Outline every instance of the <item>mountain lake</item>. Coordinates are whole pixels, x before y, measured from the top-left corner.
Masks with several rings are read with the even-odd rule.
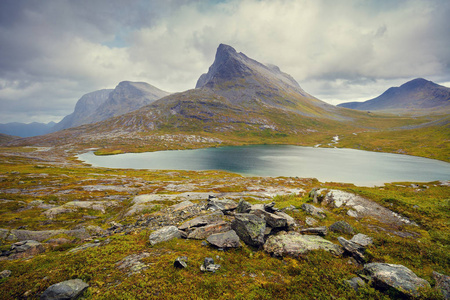
[[[247,176],[295,177],[316,178],[322,182],[333,182],[352,183],[359,186],[368,186],[383,185],[383,183],[408,181],[419,182],[441,181],[450,180],[450,163],[437,160],[405,155],[338,148],[319,148],[283,145],[253,145],[186,150],[177,150],[137,153],[132,153],[104,156],[96,156],[92,151],[77,156],[80,160],[95,167],[170,170],[190,170],[194,171],[209,170],[222,170],[236,173]]]

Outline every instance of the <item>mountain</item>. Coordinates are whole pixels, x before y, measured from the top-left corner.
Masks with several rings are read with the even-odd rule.
[[[70,114],[65,117],[58,123],[53,127],[53,131],[57,131],[68,128],[77,126],[88,123],[88,118],[95,112],[97,108],[107,100],[109,96],[113,89],[103,89],[86,94],[81,97],[77,102],[75,106],[74,112]]]
[[[165,96],[169,95],[169,93],[161,90],[145,82],[136,82],[124,81],[119,83],[113,91],[109,95],[105,102],[104,102],[95,110],[93,114],[86,118],[85,124],[99,122],[112,117],[117,116],[136,110],[157,100]]]
[[[23,137],[30,137],[34,136],[43,135],[52,132],[52,129],[55,124],[54,122],[44,123],[32,122],[34,123],[26,123],[12,122],[8,123],[0,124],[0,133],[3,133],[9,135]]]
[[[242,53],[238,53],[235,49],[228,45],[220,44],[217,50],[214,62],[209,69],[207,73],[201,75],[197,82],[196,87],[197,88],[210,90],[216,94],[222,96],[234,104],[248,107],[258,102],[275,107],[286,108],[294,110],[298,113],[305,115],[315,115],[322,113],[322,109],[332,109],[331,106],[317,99],[304,91],[296,81],[289,75],[283,72],[275,65],[265,65],[254,60]]]
[[[129,113],[122,109],[131,107],[130,103],[136,103],[135,99],[142,99],[141,105],[148,100],[148,92],[151,86],[141,83],[122,82],[96,110],[92,121],[105,119],[94,124],[88,124],[52,134],[29,142],[41,145],[70,143],[104,147],[116,146],[141,151],[151,148],[155,143],[162,143],[180,148],[184,142],[176,140],[175,135],[180,134],[188,140],[186,148],[200,140],[186,137],[192,135],[211,138],[217,141],[240,142],[246,139],[261,142],[261,139],[274,137],[289,137],[293,140],[301,140],[304,136],[321,131],[328,131],[340,121],[350,121],[362,113],[352,112],[328,104],[305,92],[293,78],[275,66],[262,64],[229,46],[221,44],[217,50],[214,62],[206,73],[200,76],[195,89],[169,95],[140,108],[136,107],[131,108]],[[168,134],[171,136],[167,141],[155,137]]]
[[[54,131],[56,131],[81,125],[99,122],[112,117],[121,115],[138,109],[155,101],[156,100],[168,95],[169,93],[161,90],[145,82],[137,82],[123,81],[118,84],[114,90],[110,89],[101,90],[86,94],[76,104],[74,112],[66,117],[54,127]]]
[[[426,111],[424,112],[435,111],[450,110],[450,88],[445,87],[424,79],[422,78],[417,78],[406,83],[398,87],[392,87],[376,98],[363,102],[351,102],[339,104],[338,106],[348,108],[360,110],[383,110],[401,112]]]

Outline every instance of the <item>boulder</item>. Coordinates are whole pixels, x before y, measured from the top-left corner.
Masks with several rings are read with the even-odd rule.
[[[193,219],[187,221],[178,227],[181,231],[182,230],[188,231],[196,227],[199,227],[207,225],[212,223],[216,223],[223,220],[222,219],[223,213],[219,211],[220,212],[215,212],[211,214],[200,216]]]
[[[84,227],[79,229],[67,230],[45,230],[41,231],[21,230],[11,230],[7,238],[8,241],[21,240],[35,240],[40,242],[53,237],[57,235],[63,234],[72,237],[72,238],[85,239],[90,237],[89,233],[88,233]]]
[[[285,217],[279,216],[273,213],[268,212],[264,210],[257,209],[252,212],[254,214],[265,220],[267,225],[271,227],[272,228],[280,228],[287,227],[287,220]]]
[[[275,212],[274,213],[274,214],[285,219],[286,219],[287,225],[288,228],[292,230],[293,229],[297,226],[295,219],[289,215],[283,212],[279,211]]]
[[[450,276],[449,276],[433,271],[432,275],[436,282],[435,288],[440,290],[445,300],[450,299]]]
[[[228,232],[222,233],[213,234],[208,237],[207,240],[209,243],[219,248],[236,248],[241,247],[240,240],[238,236],[234,230],[229,230]]]
[[[192,239],[204,239],[213,234],[221,233],[229,231],[231,228],[229,223],[222,221],[215,223],[203,227],[199,227],[194,230],[190,233],[189,234],[187,238]]]
[[[359,233],[355,235],[354,235],[350,241],[354,243],[358,244],[364,247],[366,247],[372,244],[373,244],[373,242],[372,238],[364,234]]]
[[[241,199],[239,202],[237,207],[236,210],[237,213],[247,213],[251,211],[252,205],[246,201]]]
[[[234,220],[231,225],[231,227],[241,239],[247,244],[256,247],[261,247],[264,243],[264,235],[266,227],[266,222],[261,218],[253,214],[236,214]]]
[[[430,284],[424,279],[420,278],[405,266],[401,265],[382,263],[371,263],[364,265],[363,273],[371,278],[375,287],[381,290],[387,290],[398,295],[400,297],[418,297],[420,288],[430,287]]]
[[[365,261],[364,253],[366,249],[362,246],[353,242],[349,241],[342,237],[338,237],[339,242],[347,252],[351,254],[359,263],[364,263]]]
[[[44,300],[61,300],[65,299],[67,300],[71,299],[75,299],[83,293],[89,286],[89,285],[80,279],[73,279],[69,280],[55,284],[46,289],[39,299]]]
[[[301,207],[305,212],[315,217],[322,219],[326,218],[326,215],[322,208],[318,208],[310,204],[304,203]]]
[[[45,247],[39,242],[34,240],[27,240],[15,243],[11,246],[11,251],[10,249],[11,254],[8,259],[16,259],[23,258],[36,255],[42,253],[46,251]]]
[[[332,253],[336,255],[342,255],[343,251],[341,247],[333,243],[318,236],[306,235],[306,236],[294,233],[296,234],[288,234],[273,236],[269,237],[264,246],[264,250],[269,253],[276,256],[283,256],[287,255],[295,257],[315,250],[324,250]]]
[[[177,211],[184,210],[195,205],[194,203],[188,200],[182,202],[172,206],[171,207],[174,212]]]
[[[354,230],[352,226],[346,222],[344,221],[338,221],[330,225],[328,229],[333,232],[344,234],[354,234]]]
[[[313,203],[321,203],[325,195],[325,193],[326,189],[314,188],[310,191],[309,196],[309,197],[313,199]]]
[[[149,241],[152,246],[156,244],[161,242],[170,240],[174,238],[181,238],[182,235],[176,226],[166,226],[151,233],[149,237]]]
[[[320,226],[322,227],[309,228],[301,229],[300,232],[301,234],[305,234],[316,235],[324,236],[326,235],[328,231],[326,226]]]
[[[233,210],[237,208],[238,204],[235,201],[227,199],[219,200],[215,198],[211,198],[213,199],[209,199],[207,203],[207,209],[212,210],[220,210],[225,213]]]

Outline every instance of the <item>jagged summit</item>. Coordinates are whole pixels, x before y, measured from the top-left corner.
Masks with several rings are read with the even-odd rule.
[[[207,73],[201,75],[196,85],[197,88],[209,89],[231,101],[236,104],[246,104],[256,101],[261,101],[267,104],[275,106],[287,106],[292,107],[296,105],[298,101],[314,103],[322,107],[324,103],[305,92],[295,80],[289,75],[281,71],[280,68],[274,65],[265,65],[255,60],[248,57],[244,54],[236,51],[233,47],[224,44],[220,44],[217,50],[214,62],[210,67]]]
[[[360,110],[392,110],[398,112],[404,111],[407,112],[418,110],[426,111],[431,110],[437,110],[441,111],[446,110],[450,110],[450,88],[445,87],[428,80],[421,78],[417,78],[403,84],[399,87],[391,87],[379,96],[370,100],[363,102],[351,102],[339,104],[339,106],[349,108]]]

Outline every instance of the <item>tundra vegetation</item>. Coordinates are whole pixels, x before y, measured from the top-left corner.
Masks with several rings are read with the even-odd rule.
[[[219,171],[180,171],[116,170],[86,166],[68,156],[66,152],[53,148],[7,147],[1,149],[0,170],[0,207],[1,249],[0,272],[8,269],[11,273],[0,280],[3,299],[38,298],[52,285],[69,279],[81,279],[89,285],[82,298],[89,299],[395,299],[400,296],[422,299],[444,299],[433,272],[450,275],[450,196],[448,182],[410,183],[393,183],[377,187],[358,187],[354,185],[288,177],[247,177]],[[295,220],[295,226],[282,230],[298,234],[309,228],[327,227],[324,239],[341,248],[339,240],[349,240],[357,233],[365,234],[374,241],[363,250],[364,262],[359,261],[350,251],[338,254],[319,249],[296,255],[271,255],[266,247],[255,247],[241,241],[238,248],[216,248],[203,239],[176,238],[154,244],[149,242],[149,235],[168,225],[180,228],[186,221],[211,214],[208,209],[212,199],[244,201],[264,215],[263,207],[286,213]],[[374,262],[402,265],[431,284],[418,289],[412,296],[390,289],[382,289],[364,275],[363,265]],[[375,216],[352,217],[346,205],[326,205],[323,198],[329,190],[354,194],[383,207],[410,221],[409,223],[387,223]],[[11,248],[20,247],[19,238],[31,232],[41,232],[33,237],[44,247],[38,251],[19,255]],[[201,272],[200,267],[206,258],[212,258],[220,267],[214,272]],[[222,223],[231,223],[237,212],[223,207],[224,214],[219,213]],[[356,290],[344,281],[357,277],[367,278],[367,283]],[[312,215],[302,208],[306,203],[324,211],[324,218]],[[352,231],[336,229],[339,221],[345,221]],[[173,263],[181,258],[186,263],[186,268],[176,268]],[[283,232],[271,233],[273,237],[282,236]]]

